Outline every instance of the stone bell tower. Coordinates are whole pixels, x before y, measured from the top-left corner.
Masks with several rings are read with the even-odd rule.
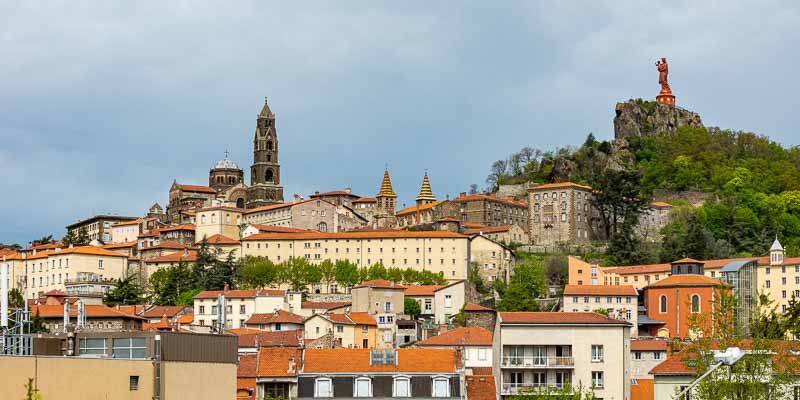
[[[278,162],[278,141],[275,120],[275,114],[271,111],[265,97],[265,102],[259,115],[258,113],[253,143],[254,149],[253,163],[250,170],[251,176],[251,185],[247,190],[247,208],[254,208],[269,205],[283,203],[283,188],[280,184],[280,166]]]

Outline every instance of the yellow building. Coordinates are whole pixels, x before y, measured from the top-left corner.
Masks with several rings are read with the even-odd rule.
[[[53,290],[65,291],[65,283],[69,281],[85,281],[111,279],[120,279],[126,276],[127,270],[128,257],[117,252],[92,246],[79,246],[61,249],[57,247],[54,251],[40,252],[28,256],[26,280],[28,287],[28,295],[30,299],[37,298],[46,292]]]
[[[304,337],[308,340],[315,340],[327,335],[331,335],[335,345],[347,348],[374,348],[377,344],[377,324],[374,318],[365,312],[353,312],[344,314],[316,314],[306,319],[304,329]]]
[[[387,268],[395,267],[405,269],[426,270],[436,273],[442,272],[447,280],[461,280],[467,278],[468,237],[457,233],[442,231],[409,231],[385,230],[383,231],[364,231],[329,233],[312,232],[292,233],[268,233],[251,235],[243,239],[242,256],[262,256],[276,263],[283,262],[296,257],[301,257],[312,263],[319,263],[325,260],[347,260],[363,268],[380,262]]]
[[[222,235],[234,239],[239,239],[242,226],[244,209],[229,207],[208,207],[197,210],[196,221],[195,240],[199,243],[205,238],[209,238],[215,235]]]

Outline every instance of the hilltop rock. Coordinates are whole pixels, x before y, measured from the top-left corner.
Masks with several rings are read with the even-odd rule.
[[[677,107],[660,104],[654,101],[647,101],[640,99],[632,99],[627,102],[616,104],[615,110],[616,114],[614,121],[615,139],[622,139],[634,136],[649,136],[664,133],[674,134],[677,128],[682,126],[703,127],[700,115],[694,112]]]

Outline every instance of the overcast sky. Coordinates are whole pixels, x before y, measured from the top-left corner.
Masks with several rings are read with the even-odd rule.
[[[25,243],[46,234],[63,235],[67,224],[100,212],[141,216],[154,201],[165,207],[171,181],[206,185],[209,167],[228,149],[249,178],[255,118],[266,95],[276,115],[285,197],[351,186],[356,195],[375,196],[387,162],[400,206],[412,203],[427,167],[434,192],[441,198],[466,190],[472,182],[482,186],[491,163],[526,145],[545,149],[581,143],[590,131],[602,139],[612,139],[614,103],[637,97],[652,99],[659,91],[654,60],[665,55],[670,62],[670,82],[679,105],[700,113],[706,125],[756,131],[788,146],[800,144],[798,125],[800,10],[797,2],[757,2],[735,6],[728,2],[438,2],[194,2],[35,2],[0,0],[0,242]]]

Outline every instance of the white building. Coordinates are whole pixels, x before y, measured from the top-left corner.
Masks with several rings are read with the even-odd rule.
[[[218,296],[223,294],[226,304],[225,316],[226,320],[225,329],[240,328],[245,328],[249,319],[255,314],[273,313],[278,310],[293,312],[300,309],[301,299],[301,294],[282,290],[260,289],[246,290],[203,291],[194,297],[194,324],[202,326],[213,326],[217,324],[218,314]]]

